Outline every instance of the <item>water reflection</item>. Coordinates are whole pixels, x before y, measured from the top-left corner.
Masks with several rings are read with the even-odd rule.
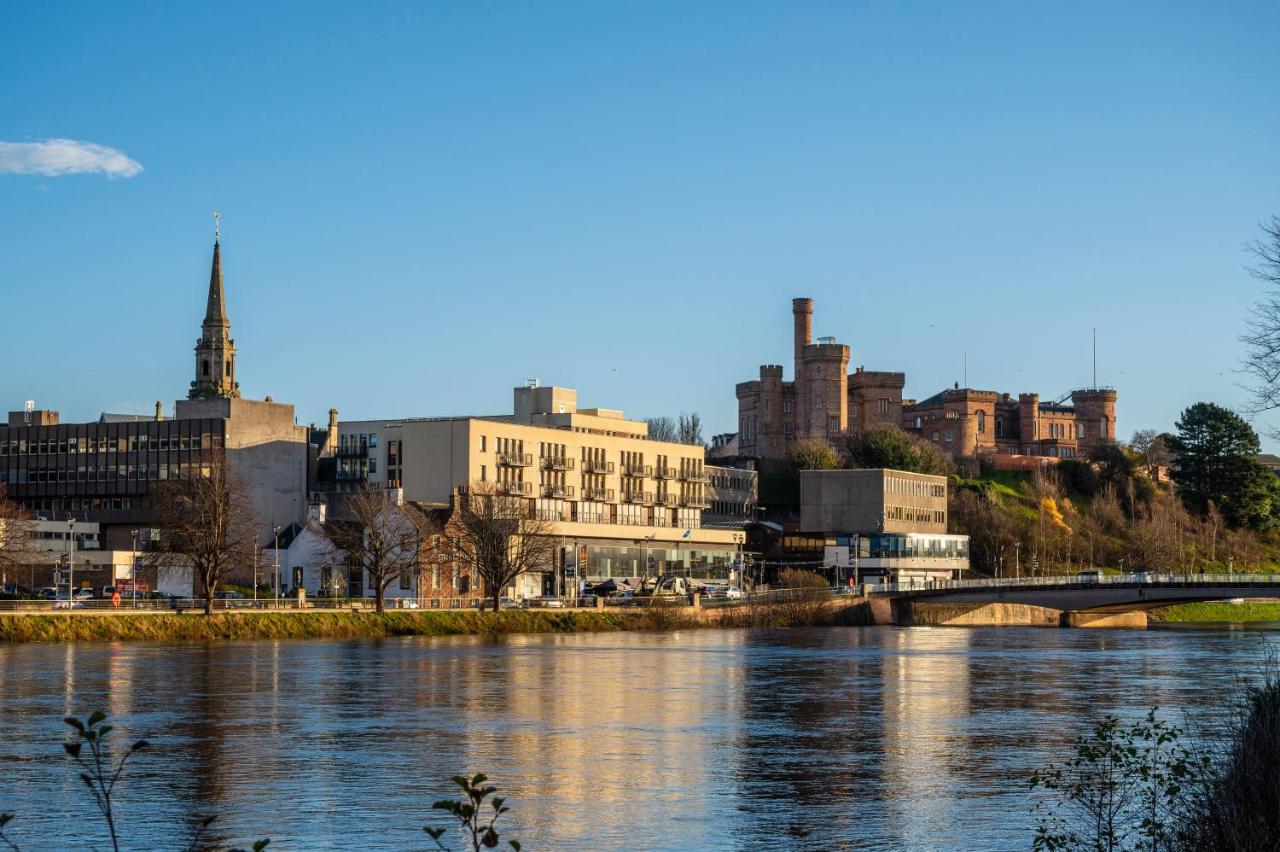
[[[985,848],[1025,847],[1030,830],[1025,778],[1030,768],[1059,755],[1087,720],[1110,710],[1138,714],[1153,704],[1208,712],[1259,658],[1266,634],[1218,633],[854,628],[804,631],[728,631],[367,641],[0,646],[0,809],[20,812],[14,827],[29,849],[101,843],[60,747],[63,714],[108,710],[123,741],[146,734],[157,746],[133,771],[121,804],[131,848],[174,847],[195,812],[222,812],[220,836],[242,842],[269,834],[286,847],[327,848],[350,843],[387,850],[417,844],[431,801],[450,792],[447,777],[467,770],[491,773],[515,804],[513,831],[533,848]]]

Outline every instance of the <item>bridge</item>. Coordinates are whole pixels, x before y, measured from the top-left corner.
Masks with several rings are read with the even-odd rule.
[[[872,596],[892,599],[898,623],[943,623],[952,624],[1017,623],[1048,624],[1057,615],[1061,624],[1069,626],[1145,626],[1147,610],[1183,603],[1243,599],[1280,599],[1280,574],[1135,573],[1116,575],[1087,575],[941,581],[917,585],[889,585],[873,588]]]

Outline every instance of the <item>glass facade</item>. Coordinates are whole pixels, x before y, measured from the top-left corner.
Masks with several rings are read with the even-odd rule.
[[[589,579],[622,578],[653,576],[679,576],[703,580],[727,580],[735,555],[734,550],[704,550],[658,546],[619,545],[615,546],[587,544],[579,548],[585,552],[586,558],[584,576]]]
[[[920,558],[969,559],[969,537],[960,535],[898,534],[869,534],[858,537],[858,558],[883,559]],[[850,537],[841,537],[837,544],[848,545]]]

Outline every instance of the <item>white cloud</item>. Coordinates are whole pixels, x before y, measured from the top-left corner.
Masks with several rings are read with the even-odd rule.
[[[33,174],[48,176],[100,172],[111,178],[135,176],[143,170],[141,165],[120,151],[107,146],[67,139],[52,139],[39,142],[27,143],[0,142],[0,173]]]

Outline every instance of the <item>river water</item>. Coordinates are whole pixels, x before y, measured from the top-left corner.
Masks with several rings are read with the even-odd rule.
[[[244,844],[269,835],[273,849],[425,849],[431,801],[452,794],[447,778],[461,772],[487,772],[510,799],[510,832],[529,849],[1028,849],[1033,829],[1027,780],[1030,769],[1066,755],[1073,737],[1106,711],[1132,716],[1158,704],[1176,721],[1214,724],[1242,678],[1254,675],[1275,634],[1241,631],[1124,631],[1033,629],[827,628],[334,641],[0,646],[0,810],[18,813],[8,829],[25,849],[102,848],[104,838],[85,791],[62,751],[63,715],[103,709],[118,727],[112,738],[148,737],[154,748],[136,758],[118,795],[125,849],[184,849],[194,813],[221,813],[212,839]]]

